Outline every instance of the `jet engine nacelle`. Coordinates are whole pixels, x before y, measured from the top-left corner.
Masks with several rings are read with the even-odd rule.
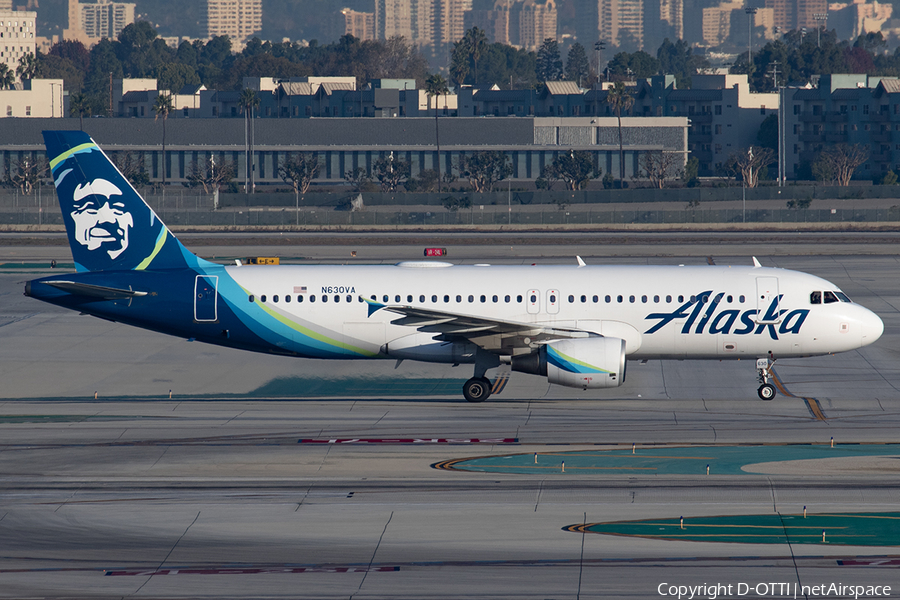
[[[585,389],[611,388],[624,384],[626,365],[625,355],[626,341],[620,338],[606,337],[589,338],[553,341],[542,346],[538,352],[523,356],[514,356],[511,361],[512,370],[522,372],[546,376],[550,383]]]

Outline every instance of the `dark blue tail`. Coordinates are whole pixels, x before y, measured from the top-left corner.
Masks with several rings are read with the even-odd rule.
[[[86,133],[79,131],[43,131],[46,149],[76,268],[81,271],[169,269],[200,266],[203,261],[187,250],[173,235],[98,146]]]

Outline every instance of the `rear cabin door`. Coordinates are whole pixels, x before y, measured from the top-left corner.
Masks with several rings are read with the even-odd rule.
[[[210,276],[198,275],[195,280],[194,301],[194,320],[200,322],[213,322],[217,320],[217,288],[218,276]]]
[[[756,323],[777,323],[781,321],[779,307],[779,286],[777,277],[756,277],[757,289],[757,308],[758,312],[756,318]],[[775,306],[771,307],[773,302],[775,302]],[[765,318],[768,312],[769,318]]]

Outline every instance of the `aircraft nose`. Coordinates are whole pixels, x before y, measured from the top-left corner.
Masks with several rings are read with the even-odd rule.
[[[882,320],[878,315],[868,310],[862,322],[862,342],[864,346],[875,342],[882,336],[884,329],[884,325]]]

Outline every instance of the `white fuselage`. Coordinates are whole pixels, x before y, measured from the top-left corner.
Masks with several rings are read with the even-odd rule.
[[[394,265],[253,266],[227,267],[227,274],[266,308],[340,345],[365,350],[367,356],[377,358],[413,358],[443,362],[467,362],[451,355],[416,350],[435,344],[434,334],[417,332],[415,327],[392,323],[401,317],[384,310],[371,312],[361,296],[387,306],[413,306],[460,315],[577,329],[625,340],[628,359],[683,359],[811,356],[846,351],[872,343],[881,335],[884,326],[876,314],[857,304],[841,300],[813,303],[813,292],[840,292],[838,287],[822,278],[795,271],[760,267],[728,266],[499,266],[417,262]]]

